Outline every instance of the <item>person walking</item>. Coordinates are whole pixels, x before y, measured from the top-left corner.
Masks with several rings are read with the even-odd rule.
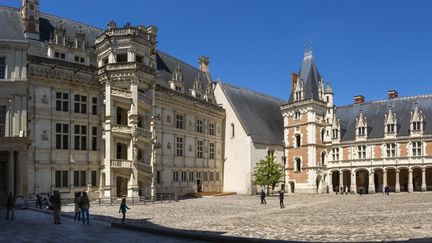
[[[54,191],[54,193],[52,203],[54,219],[54,224],[61,224],[60,216],[61,208],[61,199],[60,192],[58,191]]]
[[[339,189],[339,188],[340,187],[336,186],[335,185],[334,190],[336,194],[337,195],[338,195]]]
[[[285,191],[281,190],[279,192],[280,206],[280,208],[284,208],[284,201],[283,203],[284,199],[284,192]]]
[[[36,207],[38,207],[38,205],[41,210],[42,208],[42,199],[40,195],[38,194],[36,194],[37,199],[36,202]]]
[[[349,195],[348,194],[349,189],[347,185],[345,185],[345,195]]]
[[[86,192],[83,192],[83,194],[81,198],[81,207],[82,217],[83,225],[85,225],[86,218],[87,216],[87,225],[89,225],[89,214],[90,202],[88,196]]]
[[[344,188],[342,184],[340,187],[340,194],[343,195],[344,193]]]
[[[262,189],[260,194],[261,198],[261,204],[266,204],[266,198],[265,200],[266,195],[263,189]]]
[[[122,213],[123,217],[122,218],[122,223],[125,223],[125,218],[127,209],[130,210],[130,209],[126,204],[126,198],[123,198],[121,202],[120,208],[119,209],[119,213]]]
[[[79,192],[75,193],[74,203],[75,205],[74,213],[75,211],[74,221],[75,223],[78,219],[78,223],[80,221],[81,207],[81,194],[82,193]]]
[[[11,211],[11,218],[13,221],[14,217],[14,213],[15,203],[16,199],[15,198],[12,194],[12,192],[10,192],[7,198],[6,204],[7,210],[6,219],[9,219],[9,214]]]

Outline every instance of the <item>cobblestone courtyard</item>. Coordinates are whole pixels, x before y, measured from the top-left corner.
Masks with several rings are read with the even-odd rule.
[[[314,241],[364,241],[403,240],[423,238],[432,238],[432,193],[403,193],[386,195],[380,194],[358,196],[360,195],[290,195],[286,196],[285,204],[286,208],[280,209],[277,197],[267,197],[267,205],[259,205],[259,198],[255,196],[230,196],[184,200],[174,203],[132,206],[127,216],[132,219],[128,223],[137,223],[149,225],[158,225],[171,228],[222,232],[227,235],[287,240]],[[118,206],[93,206],[90,214],[111,216],[118,218]],[[64,207],[65,211],[71,211],[73,207]],[[106,220],[114,220],[107,216]]]

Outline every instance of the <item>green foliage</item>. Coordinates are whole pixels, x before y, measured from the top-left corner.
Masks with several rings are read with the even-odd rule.
[[[275,162],[275,157],[273,156],[267,156],[265,160],[260,160],[256,165],[254,169],[253,176],[254,177],[253,184],[256,185],[264,186],[268,187],[271,186],[273,190],[280,182],[281,182],[284,175],[283,166],[278,163]]]

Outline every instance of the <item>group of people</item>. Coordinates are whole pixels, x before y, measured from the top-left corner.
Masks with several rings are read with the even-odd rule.
[[[82,196],[80,192],[76,192],[74,200],[75,210],[74,209],[75,214],[74,218],[74,222],[78,221],[78,223],[81,219],[81,214],[82,216],[82,220],[84,226],[87,221],[87,225],[89,225],[89,215],[90,201],[86,192],[82,192]]]
[[[284,192],[283,190],[279,190],[279,194],[280,208],[284,208]],[[262,188],[260,195],[261,197],[261,204],[266,204],[266,194]]]

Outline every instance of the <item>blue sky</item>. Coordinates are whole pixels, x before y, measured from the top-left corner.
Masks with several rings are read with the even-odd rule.
[[[396,0],[366,1],[317,1],[252,0],[246,1],[220,0],[216,1],[194,0],[150,0],[144,1],[134,0],[67,0],[57,1],[41,0],[41,11],[79,21],[102,28],[113,18],[120,26],[129,21],[134,25],[154,25],[159,28],[158,39],[158,48],[197,67],[197,56],[206,55],[211,57],[210,68],[213,78],[262,92],[287,100],[289,95],[290,73],[298,71],[303,57],[304,45],[312,42],[313,51],[318,68],[325,81],[330,81],[335,92],[335,101],[337,105],[351,104],[354,95],[362,94],[369,100],[384,99],[388,89],[396,89],[401,96],[432,93],[431,61],[432,43],[432,1],[400,1]],[[22,3],[18,0],[2,0],[1,5],[18,6]]]

